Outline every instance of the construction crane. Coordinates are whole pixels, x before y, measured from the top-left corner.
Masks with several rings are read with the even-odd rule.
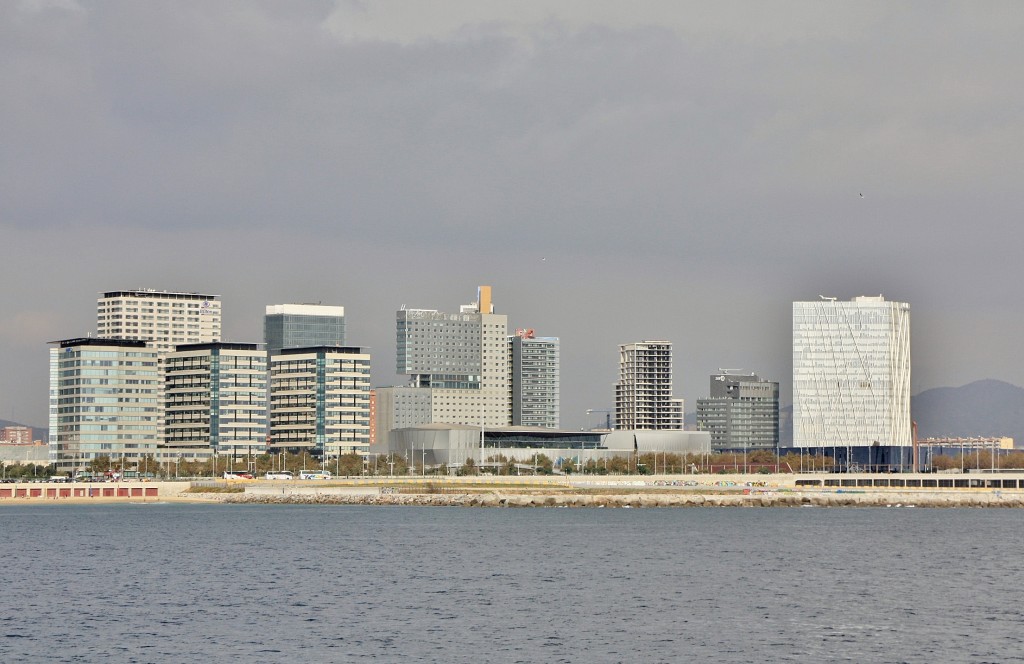
[[[605,409],[587,409],[586,413],[588,416],[595,413],[605,413],[605,428],[610,431],[612,429],[611,424],[611,410]]]

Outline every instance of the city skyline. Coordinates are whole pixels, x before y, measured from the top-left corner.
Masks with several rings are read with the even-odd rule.
[[[0,162],[0,232],[6,253],[0,336],[0,418],[43,427],[47,417],[46,342],[90,333],[98,292],[134,286],[221,294],[224,341],[260,342],[264,307],[275,302],[324,302],[346,307],[346,338],[374,354],[373,385],[400,384],[394,368],[393,312],[403,304],[462,302],[467,284],[493,285],[511,327],[533,325],[561,339],[563,427],[596,426],[585,410],[613,408],[617,345],[639,338],[675,342],[675,391],[690,404],[705,395],[707,375],[722,366],[743,368],[780,383],[782,404],[791,403],[791,303],[815,298],[881,294],[914,307],[914,392],[990,378],[1024,385],[1024,361],[1015,351],[1014,334],[1024,322],[1017,300],[1020,199],[1015,181],[1024,120],[1009,111],[1022,103],[1024,11],[1015,6],[855,6],[651,3],[638,8],[588,3],[442,3],[428,7],[293,4],[286,8],[200,3],[185,11],[144,3],[41,3],[0,5],[0,77],[6,87],[0,118],[10,131]]]

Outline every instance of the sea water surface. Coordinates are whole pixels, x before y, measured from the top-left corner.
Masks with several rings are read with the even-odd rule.
[[[1021,524],[1024,512],[1006,509],[498,509],[417,507],[122,504],[5,506],[0,508],[3,610],[0,614],[0,662],[685,662],[1008,662],[1024,660],[1024,583]]]

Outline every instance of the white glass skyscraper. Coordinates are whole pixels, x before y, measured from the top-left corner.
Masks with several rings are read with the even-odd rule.
[[[848,301],[837,301],[833,298],[793,303],[793,405],[794,447],[818,447],[847,448],[890,446],[910,446],[912,442],[910,410],[910,329],[908,304],[888,301],[881,297],[861,297]]]

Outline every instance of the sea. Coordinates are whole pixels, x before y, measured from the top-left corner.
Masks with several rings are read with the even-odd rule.
[[[1024,511],[1008,509],[826,508],[504,509],[394,506],[150,504],[0,506],[0,593],[0,662],[893,662],[1011,662],[1024,660]]]

